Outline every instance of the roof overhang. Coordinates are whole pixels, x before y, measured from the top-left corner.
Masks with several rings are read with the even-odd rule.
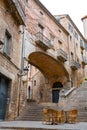
[[[25,25],[25,12],[20,3],[18,0],[4,0],[5,4],[7,5],[8,9],[7,11],[9,11],[14,19],[16,20],[17,24],[21,25]]]

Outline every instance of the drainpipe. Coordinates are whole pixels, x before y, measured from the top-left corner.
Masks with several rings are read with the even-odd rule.
[[[24,45],[25,39],[24,41],[25,29],[25,25],[22,25],[22,44],[21,57],[21,64],[20,69],[21,67],[20,72],[20,74],[22,74],[24,66]],[[22,84],[22,76],[20,76],[20,84],[19,89],[18,102],[18,109],[17,116],[19,116],[20,108],[20,100],[21,96]],[[25,14],[26,1],[27,0],[24,0],[24,12]],[[24,19],[24,23],[25,23],[26,15],[25,15]]]
[[[76,62],[76,48],[75,37],[74,39],[74,58]]]
[[[69,66],[70,64],[70,35],[68,35],[68,55],[69,53],[68,57],[69,61]]]
[[[71,57],[70,44],[70,35],[68,35],[68,54],[69,54],[68,58],[69,62],[69,67],[71,63]],[[70,89],[72,85],[71,84],[72,80],[71,82],[71,70],[69,76],[70,87]]]

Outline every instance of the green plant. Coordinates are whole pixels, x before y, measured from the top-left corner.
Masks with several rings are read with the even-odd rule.
[[[84,79],[87,80],[87,78]]]

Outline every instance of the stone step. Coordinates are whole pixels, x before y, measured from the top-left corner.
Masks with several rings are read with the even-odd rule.
[[[31,102],[27,102],[24,110],[19,116],[19,118],[18,116],[16,120],[23,120],[26,121],[24,120],[29,121],[42,121],[43,117],[43,112],[42,114],[43,106],[42,105],[37,103],[38,102],[34,102],[30,101]]]
[[[27,116],[23,115],[25,116],[19,116],[19,118],[30,118],[34,117],[35,120],[35,118],[39,119],[37,118],[42,118],[44,116],[40,115],[42,116],[38,115],[34,116],[36,115],[31,115]]]
[[[21,115],[25,114],[27,115],[30,114],[28,115],[35,113],[35,114],[42,113],[42,110],[39,111],[35,110],[36,111],[31,110],[30,111],[26,111],[21,114]]]
[[[43,121],[43,119],[39,119],[35,118],[37,119],[31,118],[23,118],[25,117],[17,119],[17,121],[35,121],[35,120],[39,121]]]
[[[69,97],[67,95],[64,107],[65,108],[69,110],[70,109],[78,109],[78,117],[80,121],[87,121],[87,97],[86,99],[87,95],[87,81],[85,81],[82,85],[73,91],[74,92],[70,94]]]
[[[87,122],[87,118],[79,118],[78,121],[81,122]]]
[[[62,106],[69,110],[70,108],[70,110],[73,109],[78,109],[78,117],[80,121],[86,121],[87,117],[87,111],[86,113],[87,109],[87,97],[86,99],[87,95],[87,89],[86,85],[87,87],[87,83],[86,81],[83,85],[82,83],[82,86],[74,90],[76,91],[70,96],[69,97],[66,102],[66,105],[64,106]],[[33,121],[34,119],[34,121],[38,120],[36,121],[41,121],[43,117],[42,109],[47,105],[49,106],[49,108],[57,109],[59,108],[56,104],[48,103],[43,104],[43,105],[36,102],[37,101],[30,100],[28,101],[27,102],[25,108],[25,109],[20,116],[16,119],[19,120],[26,120],[30,121],[28,120]],[[61,108],[62,110],[62,107]]]

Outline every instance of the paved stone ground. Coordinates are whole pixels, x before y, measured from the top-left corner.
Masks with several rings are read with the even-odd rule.
[[[37,121],[0,121],[0,130],[15,130],[13,129],[18,130],[20,127],[20,130],[22,130],[24,127],[24,130],[25,130],[26,127],[26,130],[35,130],[33,129],[38,130],[51,130],[49,129],[58,130],[87,130],[87,122],[81,122],[74,124],[67,124],[69,123],[65,124],[52,125],[48,125],[41,123],[43,122]]]

